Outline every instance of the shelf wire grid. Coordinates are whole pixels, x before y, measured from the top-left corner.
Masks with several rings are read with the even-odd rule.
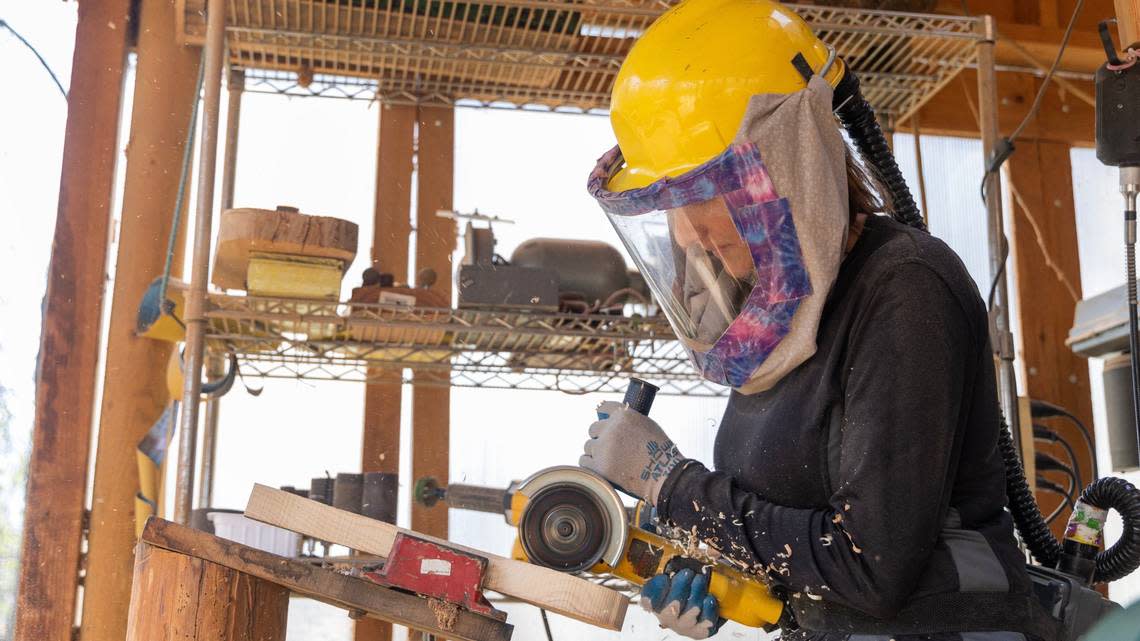
[[[692,369],[686,352],[662,317],[650,317],[501,310],[446,309],[214,294],[209,297],[207,347],[216,353],[231,352],[238,355],[242,376],[293,379],[366,382],[400,380],[407,383],[445,386],[562,391],[570,393],[621,392],[632,375],[660,385],[662,394],[697,396],[722,396],[728,391],[703,379]]]
[[[614,77],[635,39],[674,2],[661,0],[227,0],[227,44],[231,65],[246,72],[246,90],[301,96],[325,96],[381,101],[396,104],[505,106],[604,114]],[[974,45],[984,37],[981,17],[911,13],[806,5],[791,5],[861,78],[864,94],[882,117],[902,121],[964,68],[975,63]],[[184,42],[201,43],[205,32],[204,0],[179,0],[180,34]]]

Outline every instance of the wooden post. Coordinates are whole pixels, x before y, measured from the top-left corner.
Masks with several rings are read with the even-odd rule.
[[[42,330],[36,378],[35,421],[29,465],[14,640],[21,641],[70,641],[76,610],[91,425],[93,421],[103,295],[124,72],[131,0],[81,3],[78,12],[57,215],[43,313]]]
[[[379,110],[379,128],[373,236],[371,255],[372,265],[383,272],[391,273],[397,282],[407,282],[411,220],[410,215],[416,109],[411,106],[382,105]],[[362,472],[399,473],[402,382],[402,372],[398,370],[374,369],[369,371],[369,382],[365,387],[365,404],[362,440]],[[389,641],[392,637],[392,625],[385,621],[364,618],[355,620],[354,641]]]
[[[81,634],[83,641],[122,640],[128,623],[122,605],[130,596],[134,546],[136,541],[134,507],[139,482],[136,463],[136,446],[171,401],[164,374],[173,344],[135,335],[138,304],[151,281],[163,272],[189,122],[196,94],[200,49],[177,45],[172,37],[176,12],[173,2],[149,2],[142,7],[137,52],[138,59],[129,139],[113,303],[110,321],[95,468]],[[176,242],[172,268],[174,275],[180,274],[184,242]],[[185,232],[185,217],[179,234]]]
[[[1121,45],[1125,48],[1129,46],[1140,47],[1140,0],[1115,0],[1115,8]]]
[[[125,637],[126,641],[285,641],[289,591],[279,585],[206,560],[144,544],[139,544]]]
[[[452,208],[453,186],[454,110],[450,108],[420,107],[418,115],[418,127],[416,241],[416,269],[431,268],[437,273],[436,288],[447,300],[451,301],[452,281],[451,256],[455,246],[455,229],[453,220],[436,216],[438,210]],[[413,418],[412,479],[432,476],[445,485],[448,478],[449,454],[450,390],[447,386],[413,385]],[[411,525],[413,530],[444,538],[448,537],[448,512],[440,507],[429,509],[413,504]]]
[[[1011,220],[1011,258],[1015,263],[1018,282],[1017,292],[1021,323],[1021,344],[1019,348],[1027,396],[1064,406],[1088,425],[1092,425],[1091,394],[1086,361],[1072,352],[1064,343],[1072,323],[1076,302],[1082,297],[1070,159],[1070,146],[1062,143],[1022,140],[1009,162],[1010,186],[1013,204]],[[1048,424],[1074,447],[1086,485],[1090,481],[1093,461],[1078,430],[1067,422],[1054,419]],[[1038,493],[1038,500],[1047,515],[1060,501],[1056,494]],[[1056,520],[1052,527],[1054,534],[1060,536],[1068,519],[1063,517]],[[1064,451],[1042,445],[1039,449],[1065,461]]]
[[[371,255],[373,266],[383,272],[391,273],[397,282],[406,282],[408,277],[409,242],[411,230],[410,216],[415,118],[415,108],[408,106],[381,106],[380,111],[374,225]],[[379,378],[384,382],[367,384],[365,395],[365,422],[363,434],[362,472],[398,472],[401,404],[401,374],[397,371],[372,371],[369,378]]]

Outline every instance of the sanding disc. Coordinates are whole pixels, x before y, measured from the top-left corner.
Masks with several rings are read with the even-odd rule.
[[[607,520],[595,497],[589,492],[573,486],[552,486],[540,492],[530,500],[519,526],[521,542],[529,560],[534,563],[562,571],[574,571],[583,570],[595,565],[602,556],[607,542],[608,526]]]
[[[566,466],[544,469],[522,483],[518,491],[528,499],[518,522],[519,540],[529,560],[533,563],[554,569],[570,572],[588,569],[601,561],[615,566],[621,556],[628,533],[628,521],[622,501],[607,481],[587,470]]]

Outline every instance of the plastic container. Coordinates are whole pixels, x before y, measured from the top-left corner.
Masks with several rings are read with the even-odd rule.
[[[239,513],[225,512],[209,512],[206,517],[213,525],[216,536],[281,556],[290,557],[299,556],[301,551],[301,535],[285,529],[251,520]]]

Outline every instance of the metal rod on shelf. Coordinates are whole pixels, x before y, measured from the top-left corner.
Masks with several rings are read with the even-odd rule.
[[[217,433],[220,415],[220,398],[210,398],[205,403],[203,422],[202,449],[202,458],[200,466],[198,505],[201,508],[213,507],[212,494],[214,487],[217,439]],[[224,375],[224,359],[218,354],[211,354],[206,357],[208,375],[210,379],[216,379]]]
[[[242,70],[229,69],[227,86],[227,110],[219,211],[225,211],[233,207],[241,105],[244,86],[244,74]],[[217,434],[220,420],[220,398],[209,398],[205,403],[203,426],[198,502],[199,507],[212,507],[212,496],[215,476],[214,471],[216,460]],[[209,379],[215,379],[224,375],[224,361],[221,355],[213,354],[206,357]]]
[[[245,75],[242,69],[230,69],[228,74],[227,91],[227,107],[225,137],[220,197],[220,212],[233,208],[236,175],[236,166],[240,126],[240,114],[244,91]]]
[[[174,510],[174,521],[183,524],[188,524],[193,504],[194,473],[206,320],[204,315],[210,255],[222,70],[223,66],[225,13],[224,0],[208,0],[204,64],[204,114],[201,138],[194,242],[192,256],[191,277],[186,296],[186,345],[184,355],[185,370]]]
[[[1015,352],[1009,314],[1009,300],[1005,264],[1008,259],[1008,250],[1004,230],[1003,204],[1000,172],[988,172],[985,179],[985,184],[990,275],[996,281],[991,314],[993,318],[992,338],[997,364],[999,399],[1003,413],[1010,426],[1016,448],[1020,453],[1019,409],[1014,364]],[[983,37],[977,44],[980,125],[984,160],[988,162],[1000,137],[996,73],[994,52],[996,35],[996,27],[993,17],[986,15],[979,24]]]

